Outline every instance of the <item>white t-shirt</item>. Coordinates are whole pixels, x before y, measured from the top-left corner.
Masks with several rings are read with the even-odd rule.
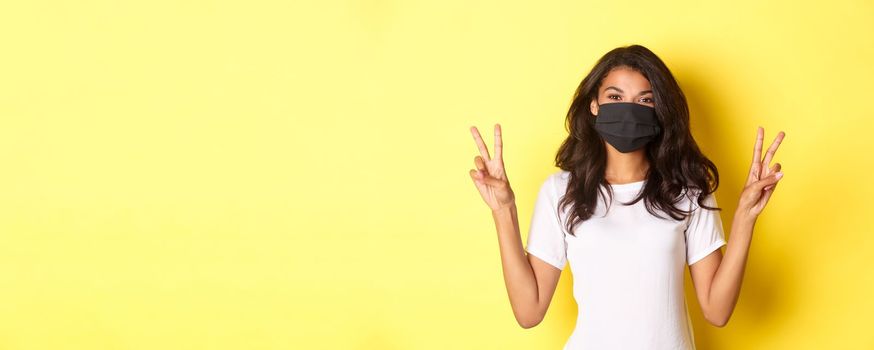
[[[541,186],[535,205],[526,246],[527,252],[560,269],[569,261],[574,280],[573,294],[579,310],[575,328],[564,346],[564,350],[598,349],[696,349],[684,291],[684,269],[726,244],[720,217],[717,211],[698,208],[696,192],[691,191],[676,207],[686,210],[694,208],[694,213],[682,221],[655,217],[647,211],[643,199],[631,206],[625,206],[617,201],[628,202],[643,188],[645,181],[613,185],[614,198],[606,217],[603,201],[599,197],[593,217],[577,225],[574,230],[576,237],[568,234],[564,224],[572,207],[563,208],[561,215],[557,215],[558,201],[566,192],[570,173],[563,170],[551,174]],[[704,203],[715,208],[715,197],[711,193]]]

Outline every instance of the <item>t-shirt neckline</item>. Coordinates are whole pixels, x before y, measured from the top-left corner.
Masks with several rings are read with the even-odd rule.
[[[609,184],[614,191],[622,191],[639,190],[644,185],[647,180],[642,180],[640,181],[635,182],[620,184]]]

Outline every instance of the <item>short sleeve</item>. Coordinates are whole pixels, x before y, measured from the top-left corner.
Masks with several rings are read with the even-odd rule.
[[[688,223],[685,233],[686,239],[686,253],[688,265],[691,265],[705,257],[726,243],[724,236],[723,228],[719,211],[698,207],[697,201],[693,200],[693,212],[687,217]],[[712,193],[704,199],[704,204],[710,207],[717,207],[716,196]]]
[[[540,187],[534,207],[527,240],[526,251],[555,267],[562,270],[566,264],[566,244],[563,229],[557,212],[558,206],[558,195],[555,183],[555,173],[546,179]]]

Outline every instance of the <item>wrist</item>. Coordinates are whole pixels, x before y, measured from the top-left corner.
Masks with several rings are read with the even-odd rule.
[[[740,223],[752,225],[756,222],[758,216],[743,210],[739,209],[735,211],[733,220],[737,223]]]
[[[515,201],[511,202],[511,203],[504,205],[499,208],[495,209],[491,209],[492,213],[492,214],[497,216],[499,215],[511,213],[511,212],[516,210],[516,208]]]

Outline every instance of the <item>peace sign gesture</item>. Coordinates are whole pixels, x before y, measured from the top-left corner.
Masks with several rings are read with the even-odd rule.
[[[754,221],[762,211],[776,188],[778,182],[783,176],[780,163],[775,163],[774,167],[769,167],[771,161],[777,149],[785,136],[784,132],[780,131],[769,148],[763,161],[761,157],[762,146],[764,135],[764,129],[758,126],[757,135],[757,139],[754,148],[754,153],[750,170],[744,189],[740,197],[739,204],[737,210],[738,213],[745,216]]]
[[[474,158],[475,163],[477,170],[472,169],[468,172],[486,204],[494,211],[509,207],[515,204],[515,197],[508,180],[504,167],[502,157],[502,144],[501,129],[499,124],[495,124],[494,130],[495,148],[495,157],[491,159],[487,148],[477,128],[472,126],[470,130],[479,149],[480,154]]]

